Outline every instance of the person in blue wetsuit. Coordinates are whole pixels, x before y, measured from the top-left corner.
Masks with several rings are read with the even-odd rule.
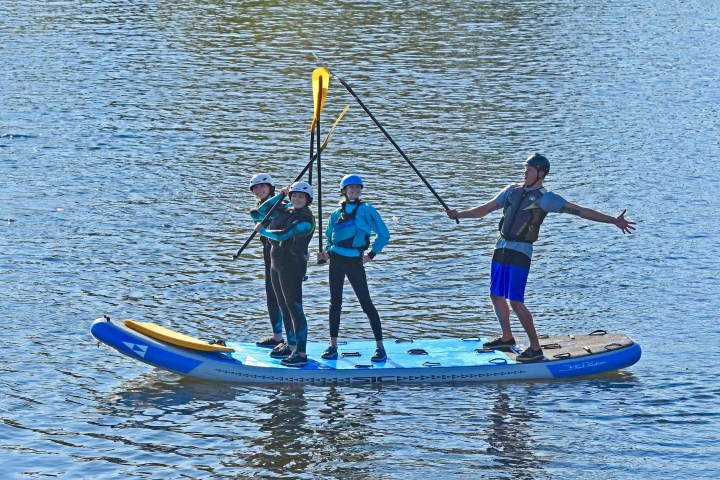
[[[632,233],[635,223],[625,219],[626,209],[617,218],[569,202],[562,197],[545,189],[542,184],[551,169],[547,157],[536,153],[528,158],[525,163],[524,183],[507,186],[487,203],[467,210],[448,209],[446,213],[451,218],[481,218],[493,211],[503,208],[503,216],[499,226],[500,234],[496,244],[491,266],[491,276],[490,297],[502,330],[502,336],[482,345],[486,348],[508,349],[516,344],[510,324],[508,301],[527,334],[531,345],[516,358],[520,362],[536,362],[544,358],[534,325],[532,315],[523,302],[533,249],[533,243],[537,240],[541,224],[548,213],[566,213],[597,222],[612,224],[621,229],[622,233]]]
[[[307,320],[303,310],[302,287],[307,267],[308,247],[315,228],[315,219],[309,207],[313,198],[312,186],[304,182],[296,182],[292,186],[284,188],[282,192],[261,205],[259,211],[266,213],[288,192],[290,201],[272,220],[266,229],[259,223],[255,229],[271,242],[271,280],[281,311],[288,342],[274,347],[270,354],[274,358],[281,358],[283,366],[304,367],[308,362],[306,353],[307,335]]]
[[[384,346],[380,316],[370,297],[364,264],[373,260],[389,242],[390,237],[389,232],[377,210],[371,205],[360,200],[360,195],[364,186],[362,179],[357,175],[346,175],[340,183],[341,194],[345,197],[339,208],[332,212],[326,231],[326,251],[318,253],[318,260],[330,260],[329,273],[329,281],[331,301],[329,314],[330,344],[321,356],[325,359],[334,359],[338,358],[337,341],[339,330],[344,282],[347,277],[370,323],[376,343],[376,350],[370,359],[374,362],[384,362],[387,358]],[[371,247],[370,239],[373,232],[376,236]],[[369,253],[364,252],[370,247]]]
[[[265,285],[267,309],[273,333],[272,336],[264,337],[257,341],[256,345],[261,347],[272,348],[280,344],[284,343],[282,334],[283,328],[283,323],[281,311],[271,281],[271,259],[270,255],[271,247],[270,240],[262,236],[260,238],[263,248],[263,256],[265,271]],[[250,212],[251,218],[257,223],[263,220],[264,216],[260,213],[259,208],[262,204],[275,195],[275,185],[271,176],[266,173],[260,173],[252,176],[250,183],[250,190],[256,198],[256,205]]]

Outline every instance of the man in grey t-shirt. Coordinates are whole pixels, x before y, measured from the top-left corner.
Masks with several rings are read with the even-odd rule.
[[[480,218],[503,207],[503,218],[500,225],[500,234],[495,247],[491,269],[490,297],[502,329],[502,336],[482,345],[486,348],[508,349],[516,345],[509,320],[509,311],[511,307],[528,335],[531,346],[516,357],[518,362],[536,362],[544,358],[534,326],[532,315],[524,303],[524,294],[532,256],[533,242],[537,240],[540,227],[546,215],[551,212],[572,214],[588,220],[616,225],[624,233],[632,233],[635,223],[624,219],[625,209],[617,218],[569,202],[559,195],[546,191],[543,187],[543,181],[549,172],[550,164],[547,158],[537,153],[525,160],[524,183],[506,187],[487,203],[461,212],[450,208],[446,213],[451,218]]]

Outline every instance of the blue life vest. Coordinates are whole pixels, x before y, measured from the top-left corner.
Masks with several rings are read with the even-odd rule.
[[[540,226],[548,213],[540,207],[539,202],[540,199],[546,191],[544,188],[530,190],[526,190],[521,186],[516,186],[514,190],[510,192],[509,197],[503,209],[503,217],[500,222],[499,228],[501,236],[508,241],[522,242],[531,244],[538,239]]]
[[[362,205],[362,201],[358,200],[355,207],[351,213],[346,213],[346,202],[342,202],[340,208],[341,214],[335,226],[333,227],[331,241],[333,245],[345,248],[354,248],[363,252],[370,246],[370,236],[359,230],[357,228],[355,219]],[[358,234],[362,234],[361,245],[355,245]]]

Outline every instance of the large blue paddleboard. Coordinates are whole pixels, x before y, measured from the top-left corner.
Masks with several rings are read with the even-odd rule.
[[[448,339],[411,339],[385,340],[388,361],[380,363],[371,362],[370,358],[375,349],[375,341],[352,341],[339,345],[339,359],[325,361],[319,357],[328,344],[321,342],[309,342],[307,348],[309,362],[304,368],[287,367],[269,356],[270,349],[258,347],[253,343],[226,342],[226,348],[214,350],[208,343],[153,324],[129,321],[120,322],[104,317],[93,321],[91,333],[97,340],[128,356],[145,363],[189,377],[211,380],[251,383],[449,382],[548,379],[596,374],[631,366],[641,357],[641,347],[628,336],[599,330],[590,334],[545,337],[541,339],[545,360],[534,363],[518,363],[515,359],[524,346],[515,347],[510,351],[488,350],[481,347],[488,339],[483,337]]]

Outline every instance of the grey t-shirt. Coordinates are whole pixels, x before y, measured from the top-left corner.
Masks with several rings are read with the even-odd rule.
[[[561,196],[552,192],[546,191],[542,189],[543,194],[539,199],[538,204],[541,209],[549,213],[557,213],[569,202]],[[496,249],[501,248],[505,248],[518,251],[532,258],[533,246],[531,243],[511,241],[505,239],[501,236],[499,236],[495,246]],[[510,194],[516,189],[523,188],[521,185],[513,184],[507,186],[496,195],[493,200],[499,204],[503,209],[510,198]]]

